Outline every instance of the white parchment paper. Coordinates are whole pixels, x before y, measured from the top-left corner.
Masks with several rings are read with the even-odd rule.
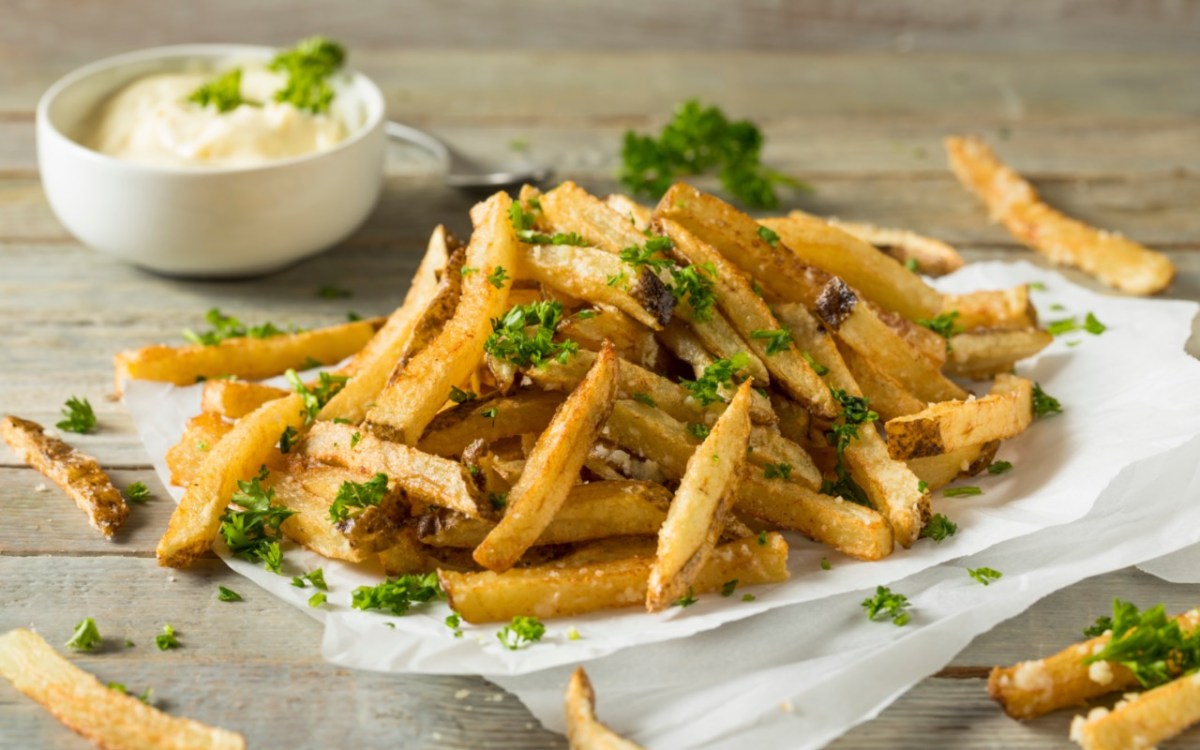
[[[656,747],[698,747],[730,732],[739,732],[781,700],[790,699],[797,712],[764,719],[755,736],[776,724],[828,739],[878,710],[926,674],[936,670],[971,638],[1051,592],[1086,576],[1147,560],[1200,540],[1177,514],[1200,507],[1193,480],[1200,453],[1200,364],[1183,352],[1198,305],[1189,302],[1140,300],[1094,294],[1028,263],[971,265],[937,283],[945,291],[1002,288],[1034,280],[1046,286],[1034,295],[1045,320],[1093,313],[1109,327],[1100,337],[1081,332],[1063,336],[1018,372],[1038,381],[1063,403],[1064,414],[1040,421],[1024,435],[1006,443],[998,457],[1016,466],[1008,475],[975,477],[983,496],[935,499],[935,508],[959,524],[959,533],[940,545],[927,540],[876,564],[853,561],[798,537],[792,539],[790,582],[750,589],[755,601],[706,595],[694,606],[651,615],[634,609],[551,622],[544,642],[514,653],[501,648],[493,627],[470,628],[457,640],[442,622],[449,609],[435,604],[398,619],[350,609],[352,588],[381,580],[378,569],[331,562],[304,550],[288,548],[285,566],[289,574],[323,565],[331,590],[326,611],[307,608],[308,592],[247,562],[225,557],[234,569],[325,623],[323,656],[344,666],[385,671],[533,676],[497,681],[519,695],[547,726],[557,726],[565,666],[593,660],[605,718]],[[199,389],[132,382],[125,397],[161,478],[168,483],[163,456],[198,407]],[[858,605],[867,590],[892,583],[914,600],[919,614],[906,629],[866,622]],[[694,648],[716,644],[738,662],[695,676]],[[965,575],[964,568],[982,564],[1001,569],[1006,577],[986,589]],[[1150,484],[1149,465],[1178,480],[1168,488]],[[757,711],[712,710],[730,703],[753,703]],[[1169,519],[1176,533],[1162,540],[1153,533]],[[573,625],[584,637],[572,642],[564,635]],[[1125,527],[1127,540],[1104,539]],[[879,671],[880,660],[895,661],[895,668]],[[821,557],[830,557],[832,571],[820,569]],[[872,663],[870,681],[862,667]]]

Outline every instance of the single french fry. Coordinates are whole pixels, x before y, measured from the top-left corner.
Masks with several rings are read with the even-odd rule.
[[[574,543],[614,537],[656,534],[666,517],[666,512],[671,500],[671,493],[659,484],[643,481],[618,480],[594,482],[572,486],[565,502],[533,544],[539,546]],[[421,516],[418,523],[419,538],[423,543],[438,547],[475,548],[495,526],[493,522],[482,519],[473,519],[435,509]]]
[[[451,509],[471,517],[480,517],[480,503],[474,483],[464,467],[453,460],[433,455],[403,444],[379,439],[352,426],[327,422],[316,422],[299,448],[302,455],[316,461],[354,468],[372,475],[382,472],[389,477],[389,483],[399,487],[414,501]]]
[[[1137,684],[1137,680],[1131,671],[1119,664],[1107,662],[1108,667],[1094,670],[1083,660],[1103,649],[1110,639],[1111,635],[1103,635],[1069,647],[1049,657],[1019,663],[1009,667],[992,669],[988,679],[988,693],[993,700],[997,701],[1010,717],[1023,720],[1031,719],[1061,708],[1080,705],[1089,700],[1111,692],[1121,691]],[[1200,609],[1194,609],[1175,618],[1186,633],[1200,626]]]
[[[745,382],[705,439],[691,456],[665,521],[659,531],[659,544],[648,582],[646,605],[649,612],[660,611],[685,594],[710,556],[721,534],[732,507],[736,488],[743,467],[751,426],[749,412],[751,385]]]
[[[579,314],[568,316],[560,325],[556,333],[564,339],[576,342],[583,349],[593,352],[599,351],[605,340],[611,341],[621,359],[653,371],[659,369],[663,364],[665,353],[652,331],[629,316],[614,308],[595,306],[586,317]]]
[[[986,443],[967,446],[943,454],[925,457],[908,459],[906,463],[909,468],[927,487],[932,492],[946,486],[956,479],[978,475],[991,464],[1000,445],[1000,440]]]
[[[894,378],[876,368],[868,358],[847,346],[837,347],[853,379],[860,387],[864,396],[868,397],[872,408],[877,411],[884,421],[897,417],[915,413],[924,409],[927,405],[910,392]]]
[[[496,572],[462,573],[439,569],[439,580],[452,608],[470,623],[506,622],[518,614],[546,619],[576,615],[605,609],[637,605],[644,602],[652,561],[652,546],[643,546],[644,555],[613,560],[600,555],[600,562],[582,563],[572,567],[555,564]],[[741,586],[787,581],[787,543],[780,534],[768,533],[762,544],[757,537],[719,545],[693,584],[696,595],[719,590],[729,581],[736,578]]]
[[[1160,742],[1171,738],[1200,722],[1200,673],[1193,673],[1140,694],[1127,696],[1110,711],[1102,708],[1094,709],[1087,717],[1077,716],[1072,723],[1070,736],[1085,750],[1120,750],[1153,748]]]
[[[238,481],[250,478],[277,452],[276,444],[287,427],[298,430],[304,426],[307,415],[299,393],[268,402],[240,420],[211,450],[172,515],[166,531],[158,543],[156,553],[159,564],[168,567],[187,567],[210,549],[220,525],[220,517],[226,508]]]
[[[906,266],[910,263],[914,264],[917,272],[933,277],[946,275],[964,266],[965,262],[957,250],[945,242],[905,229],[878,227],[867,223],[842,221],[832,216],[825,220],[833,226],[874,246]]]
[[[219,379],[206,381],[202,389],[201,408],[203,412],[215,414],[228,419],[236,420],[252,412],[268,401],[282,397],[288,394],[286,390],[262,384],[238,380]]]
[[[1021,330],[997,330],[977,329],[951,337],[951,348],[945,370],[953,374],[974,379],[986,379],[1012,370],[1016,362],[1035,355],[1053,341],[1052,334],[1040,329],[1030,328]]]
[[[777,347],[774,341],[754,335],[768,335],[783,329],[765,302],[754,292],[749,281],[738,267],[675,221],[663,217],[659,223],[674,243],[674,252],[693,265],[716,268],[714,286],[717,304],[742,338],[762,361],[776,384],[818,416],[831,419],[836,412],[829,390],[789,341]]]
[[[762,220],[761,224],[778,234],[780,240],[804,262],[842,279],[864,296],[887,310],[895,312],[912,321],[933,318],[942,308],[941,295],[898,261],[867,243],[819,218],[793,211],[787,218],[770,218]]]
[[[966,332],[978,328],[1035,328],[1038,322],[1037,311],[1030,298],[1029,284],[1021,284],[1008,289],[996,290],[982,290],[959,295],[943,295],[943,313],[957,313],[954,323]]]
[[[1010,438],[1024,431],[1032,421],[1032,381],[1001,373],[996,379],[992,391],[985,397],[963,401],[952,401],[935,404],[918,413],[895,418],[886,423],[888,454],[894,458],[903,459],[936,455],[971,445]]]
[[[571,181],[566,181],[540,197],[545,221],[550,229],[561,232],[574,232],[582,236],[594,246],[614,255],[618,255],[622,249],[643,244],[646,238],[627,217],[612,208]]]
[[[899,381],[916,396],[926,402],[934,402],[965,398],[967,393],[942,375],[934,363],[914,349],[880,319],[842,280],[836,277],[824,288],[814,309],[828,328],[836,333],[847,345],[872,361],[878,369],[888,373]]]
[[[497,267],[510,275],[516,261],[517,239],[508,216],[511,199],[502,191],[472,209],[472,220],[475,228],[467,251],[466,267],[478,269],[463,280],[461,303],[436,340],[412,358],[379,395],[374,406],[368,411],[367,422],[370,428],[388,436],[393,435],[409,445],[415,445],[428,424],[449,398],[450,389],[466,380],[482,358],[484,344],[492,329],[491,320],[501,316],[506,308],[509,281],[492,282],[498,278]]]
[[[203,412],[188,421],[180,441],[166,451],[166,462],[171,474],[171,484],[182,487],[189,485],[199,472],[211,451],[233,428],[233,424],[216,413]]]
[[[1132,294],[1147,295],[1158,293],[1169,285],[1175,274],[1175,267],[1168,258],[1116,233],[1097,229],[1082,222],[1068,217],[1044,203],[1027,181],[1000,160],[980,137],[949,137],[945,142],[951,168],[961,183],[984,203],[993,219],[1002,223],[1014,237],[1057,264],[1077,267],[1112,287]]]
[[[167,714],[123,691],[112,689],[60,656],[40,635],[20,627],[0,636],[0,672],[16,689],[41,705],[65,726],[106,750],[144,750],[149,747],[164,750],[244,750],[246,743],[240,734]]]
[[[893,553],[894,535],[888,520],[871,508],[819,493],[799,485],[756,477],[743,479],[734,508],[741,513],[746,513],[779,528],[794,530],[850,556],[865,560],[879,560]]]
[[[128,516],[129,508],[124,499],[95,459],[75,449],[60,439],[46,435],[38,423],[12,416],[0,418],[0,435],[20,459],[57,484],[87,516],[91,526],[110,540]]]
[[[118,396],[124,379],[136,379],[172,383],[180,386],[191,385],[204,379],[233,376],[248,380],[259,380],[278,375],[289,369],[300,369],[313,362],[324,365],[334,364],[362,349],[383,323],[382,319],[369,319],[295,333],[285,333],[264,338],[242,337],[226,339],[212,346],[198,344],[178,347],[156,345],[119,353],[114,358]]]
[[[504,571],[511,567],[549,525],[575,483],[589,450],[611,410],[616,396],[619,364],[613,346],[605,345],[589,373],[559,408],[526,462],[525,471],[510,493],[504,516],[475,550],[473,557],[481,565],[493,571]]]
[[[594,691],[583,667],[578,667],[572,675],[564,697],[568,741],[570,750],[641,750],[640,746],[619,736],[600,722],[595,715],[595,698]]]
[[[522,391],[511,396],[466,402],[440,413],[435,417],[418,446],[423,451],[441,456],[459,456],[474,441],[481,438],[489,442],[529,433],[539,433],[546,428],[564,398],[563,394],[549,391]]]
[[[627,219],[636,230],[643,233],[649,229],[653,220],[653,209],[636,202],[631,198],[623,194],[615,193],[607,196],[604,201],[609,208]]]
[[[946,339],[929,328],[907,319],[896,313],[874,308],[875,315],[886,325],[906,342],[913,350],[923,355],[939,369],[945,364],[947,357],[947,346]]]

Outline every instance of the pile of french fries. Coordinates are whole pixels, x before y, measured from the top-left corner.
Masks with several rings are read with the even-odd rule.
[[[655,612],[696,593],[786,580],[788,545],[778,531],[793,531],[855,558],[877,561],[914,544],[932,513],[931,491],[986,467],[1002,441],[1020,433],[1031,423],[1031,382],[1010,374],[1015,363],[1048,345],[1025,287],[955,296],[940,295],[897,257],[821,219],[800,214],[757,221],[715,197],[677,183],[652,211],[620,195],[601,200],[569,181],[544,194],[526,186],[516,200],[499,192],[471,210],[473,232],[465,246],[438,226],[403,304],[387,318],[262,339],[234,338],[211,346],[157,347],[117,355],[118,377],[189,383],[205,377],[202,409],[167,456],[173,482],[187,488],[157,549],[160,564],[183,568],[209,550],[237,485],[268,469],[263,485],[294,514],[280,525],[285,536],[326,557],[358,563],[378,558],[389,575],[435,571],[452,607],[469,623],[506,621],[519,614],[547,618],[640,604]],[[336,372],[331,398],[306,409],[306,394],[252,382],[310,359],[327,365],[349,356]],[[348,520],[330,521],[330,507],[340,487],[386,474],[388,495]],[[948,375],[993,381],[978,398]],[[934,319],[954,321],[953,330],[931,331]]]

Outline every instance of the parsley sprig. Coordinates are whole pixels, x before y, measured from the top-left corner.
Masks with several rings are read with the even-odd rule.
[[[193,343],[208,346],[215,346],[227,339],[245,337],[263,339],[291,332],[294,333],[303,330],[292,326],[286,331],[269,322],[260,325],[247,327],[236,317],[224,314],[216,307],[208,309],[205,319],[213,327],[211,331],[197,333],[189,329],[184,329],[182,334],[185,339]]]
[[[940,542],[957,533],[957,525],[943,514],[939,513],[934,515],[926,525],[921,530],[919,534],[920,538],[928,538],[932,539],[936,542]]]
[[[525,616],[515,616],[509,624],[497,632],[497,638],[505,648],[514,651],[528,646],[535,642],[540,641],[545,633],[545,625],[535,617]]]
[[[711,319],[715,296],[713,280],[718,272],[713,264],[679,266],[664,254],[674,247],[672,240],[664,236],[650,236],[643,245],[633,245],[622,249],[619,255],[621,260],[636,269],[646,267],[657,273],[668,272],[671,278],[667,285],[676,301],[686,300],[692,308],[694,318],[701,322]],[[625,277],[623,273],[610,279],[610,285],[615,285]]]
[[[1033,388],[1032,399],[1032,406],[1034,417],[1039,419],[1063,412],[1060,402],[1056,399],[1043,391],[1039,383],[1035,383]]]
[[[61,411],[65,419],[56,423],[56,427],[65,431],[82,434],[91,432],[97,424],[97,419],[92,406],[86,398],[82,399],[73,396],[66,401]]]
[[[860,426],[867,425],[879,419],[878,413],[870,409],[869,398],[852,396],[842,389],[830,389],[834,399],[841,407],[841,411],[825,437],[833,444],[836,452],[835,479],[825,481],[820,489],[823,494],[837,496],[865,506],[870,506],[870,502],[864,490],[854,481],[846,467],[844,457],[844,451],[851,441],[858,438]]]
[[[267,477],[265,466],[257,476],[247,481],[237,481],[238,489],[230,499],[233,504],[240,506],[241,510],[227,508],[221,519],[220,531],[230,550],[238,557],[254,562],[262,562],[267,569],[277,574],[281,573],[282,557],[279,526],[295,512],[274,504],[274,488],[263,488],[261,482]]]
[[[71,638],[65,645],[69,648],[79,651],[91,651],[101,644],[102,638],[93,618],[89,617],[78,623]]]
[[[1085,664],[1103,661],[1118,663],[1129,669],[1144,687],[1153,687],[1167,682],[1179,676],[1200,671],[1200,628],[1185,634],[1178,621],[1167,617],[1162,603],[1141,612],[1134,604],[1116,599],[1113,604],[1113,615],[1098,622],[1096,628],[1103,622],[1112,632],[1112,638],[1102,650],[1083,659]]]
[[[565,364],[578,350],[578,343],[571,341],[555,342],[553,338],[557,327],[563,316],[563,307],[560,302],[543,300],[524,305],[515,305],[501,318],[492,320],[493,331],[485,343],[485,352],[498,359],[507,361],[519,367],[537,366],[544,362],[555,360]]]
[[[956,309],[955,311],[943,312],[931,319],[920,319],[916,321],[917,324],[932,331],[945,339],[947,352],[952,352],[951,339],[954,335],[963,332],[962,327],[958,325],[956,321],[960,314]]]
[[[305,423],[311,423],[329,400],[349,381],[347,376],[332,375],[327,372],[319,373],[318,382],[311,386],[305,384],[296,371],[289,368],[285,374],[287,380],[302,398],[306,414]]]
[[[165,624],[162,633],[155,636],[155,642],[158,648],[163,651],[179,648],[179,644],[175,630],[171,624]]]
[[[361,586],[352,591],[352,607],[361,610],[376,610],[388,612],[394,615],[405,615],[413,604],[427,602],[445,595],[440,588],[436,572],[426,574],[406,574],[393,579],[389,579],[375,586]]]
[[[203,107],[212,106],[220,113],[229,112],[244,104],[255,105],[256,103],[243,99],[241,92],[242,68],[233,68],[199,87],[188,96],[187,100]]]
[[[901,627],[907,624],[911,618],[911,614],[907,610],[911,607],[906,595],[894,593],[886,586],[877,586],[875,596],[865,599],[862,603],[869,620],[891,619],[894,624]]]
[[[293,47],[276,55],[269,65],[270,70],[287,74],[287,84],[275,93],[275,101],[291,104],[300,110],[315,114],[328,111],[335,92],[329,80],[342,66],[345,60],[345,50],[340,44],[321,36],[314,36],[302,40]]]
[[[728,358],[716,360],[707,366],[701,376],[695,380],[680,379],[680,385],[690,391],[692,397],[702,406],[723,401],[720,392],[721,386],[728,386],[740,381],[744,370],[749,364],[749,356],[742,351]]]
[[[361,514],[365,509],[371,506],[378,506],[387,495],[388,476],[383,473],[377,473],[370,480],[360,483],[347,480],[342,483],[329,510],[331,522],[340,523]]]

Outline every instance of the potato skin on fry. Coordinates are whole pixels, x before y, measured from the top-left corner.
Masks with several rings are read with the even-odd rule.
[[[934,404],[921,412],[895,418],[887,422],[888,452],[891,457],[897,459],[917,458],[941,454],[971,445],[1010,438],[1024,431],[1032,421],[1032,383],[1028,380],[1001,373],[997,378],[992,392],[983,398]]]

